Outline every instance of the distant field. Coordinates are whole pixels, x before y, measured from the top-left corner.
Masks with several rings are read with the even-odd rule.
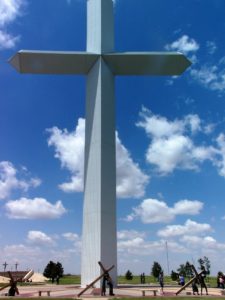
[[[80,275],[65,275],[64,277],[60,279],[60,284],[80,284]],[[128,280],[124,277],[126,276],[118,276],[118,283],[121,284],[140,284],[140,276],[133,276],[133,278],[132,280]],[[206,283],[211,287],[216,287],[216,277],[207,277]],[[148,284],[150,283],[153,284],[158,284],[158,281],[152,276],[146,276],[146,281],[144,281]],[[171,285],[177,285],[177,282],[171,280],[170,276],[165,276],[164,280],[166,285],[168,284]],[[188,280],[189,279],[186,279],[186,283]]]
[[[60,277],[60,282],[58,283],[63,284],[80,284],[81,280],[80,279],[80,275],[67,275],[63,276],[61,279]]]

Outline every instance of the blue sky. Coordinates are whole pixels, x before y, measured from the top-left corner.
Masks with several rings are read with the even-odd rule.
[[[167,273],[178,268],[180,264],[189,261],[196,264],[199,257],[207,256],[211,262],[213,275],[220,270],[225,272],[225,238],[224,234],[225,218],[224,200],[225,196],[225,54],[225,2],[221,0],[150,0],[116,0],[114,4],[115,14],[115,51],[181,51],[192,61],[192,65],[181,77],[116,77],[117,204],[118,252],[118,272],[123,275],[129,268],[135,275],[143,272],[149,274],[153,261],[158,261]],[[49,260],[61,261],[66,273],[80,274],[80,253],[82,222],[83,159],[85,116],[85,78],[80,76],[19,75],[6,61],[19,49],[36,50],[86,51],[86,0],[41,0],[37,1],[21,0],[1,0],[0,5],[0,221],[0,270],[5,261],[9,264],[8,269],[14,269],[17,261],[20,269],[33,268],[42,272]],[[169,267],[166,258],[166,241],[168,246]]]

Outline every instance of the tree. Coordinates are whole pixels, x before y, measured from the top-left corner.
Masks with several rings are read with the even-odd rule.
[[[200,265],[199,269],[201,270],[205,269],[206,272],[209,276],[210,272],[211,264],[209,258],[205,256],[203,258],[199,258],[198,261],[199,265]]]
[[[151,271],[151,275],[156,278],[158,278],[160,273],[163,271],[161,265],[157,262],[153,262],[152,270]]]
[[[171,274],[171,278],[173,281],[177,281],[179,277],[179,275],[176,271],[175,273],[172,269]]]
[[[129,270],[128,270],[125,275],[125,278],[128,280],[132,280],[133,279],[133,275],[131,271]]]
[[[177,270],[178,273],[184,275],[182,276],[187,277],[191,278],[194,275],[193,272],[190,262],[187,261],[185,264],[181,264]]]
[[[59,262],[57,262],[56,265],[56,273],[59,277],[59,278],[63,277],[64,270],[61,263]]]
[[[179,268],[177,269],[178,273],[184,275],[182,276],[186,277],[186,268],[185,264],[180,264]]]
[[[185,265],[186,275],[190,280],[192,276],[193,277],[194,274],[190,263],[187,261]]]
[[[55,263],[52,261],[50,261],[45,268],[43,274],[46,277],[51,279],[53,283],[56,278],[58,279],[62,277],[63,275],[64,270],[61,263],[59,262]]]

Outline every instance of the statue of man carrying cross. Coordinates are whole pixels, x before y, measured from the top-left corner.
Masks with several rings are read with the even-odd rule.
[[[116,265],[111,276],[116,285],[117,269],[116,203],[116,173],[115,150],[115,122],[114,77],[118,75],[179,75],[190,65],[190,61],[180,53],[168,52],[118,53],[114,51],[114,27],[113,0],[87,0],[87,52],[34,51],[21,50],[9,61],[20,73],[49,74],[83,74],[87,76],[86,89],[86,116],[85,149],[84,194],[81,276],[82,286],[85,286],[100,275],[100,270],[95,267],[100,260],[104,265]]]

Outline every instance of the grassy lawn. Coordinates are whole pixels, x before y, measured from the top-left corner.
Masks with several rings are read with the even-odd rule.
[[[80,284],[80,275],[64,275],[60,280],[59,284],[63,284],[61,285],[68,284]],[[132,285],[136,284],[140,284],[140,276],[133,276],[133,278],[132,280],[128,280],[124,277],[126,276],[118,276],[118,283],[121,284],[132,284]],[[207,277],[206,282],[210,287],[216,287],[217,285],[216,281],[216,277]],[[147,276],[146,274],[146,281],[145,279],[146,284],[150,284],[148,283],[154,284],[158,284],[158,281],[152,276]],[[165,285],[177,285],[177,283],[176,281],[172,281],[170,276],[165,276],[164,279]],[[189,279],[186,279],[186,283],[188,280]],[[51,283],[51,281],[48,282]]]
[[[60,280],[60,284],[80,284],[80,275],[66,275],[61,278]],[[121,284],[140,284],[140,276],[133,276],[133,278],[132,280],[128,280],[124,277],[126,276],[118,276],[118,283]],[[151,283],[156,284],[159,282],[152,276],[146,276],[146,282],[147,284]],[[172,284],[176,285],[178,283],[171,281],[171,280],[169,276],[167,277],[169,278],[165,277],[165,283],[168,284]]]
[[[80,275],[64,275],[60,280],[59,284],[61,285],[70,284],[80,284]],[[126,276],[118,276],[118,283],[121,284],[132,284],[130,285],[140,284],[140,276],[133,276],[133,278],[132,280],[128,280],[124,277]],[[207,277],[206,282],[210,287],[216,287],[217,285],[216,281],[216,277]],[[177,287],[177,282],[171,280],[170,276],[165,276],[164,279],[165,285],[176,285]],[[148,283],[154,284],[158,284],[158,281],[152,276],[147,276],[146,274],[146,284],[150,284]],[[23,285],[31,285],[29,284],[23,283]],[[0,287],[4,285],[5,284],[0,284]],[[51,281],[46,282],[49,283],[51,283]],[[35,283],[32,283],[32,285],[35,285]],[[186,283],[188,280],[189,279],[186,279]]]

